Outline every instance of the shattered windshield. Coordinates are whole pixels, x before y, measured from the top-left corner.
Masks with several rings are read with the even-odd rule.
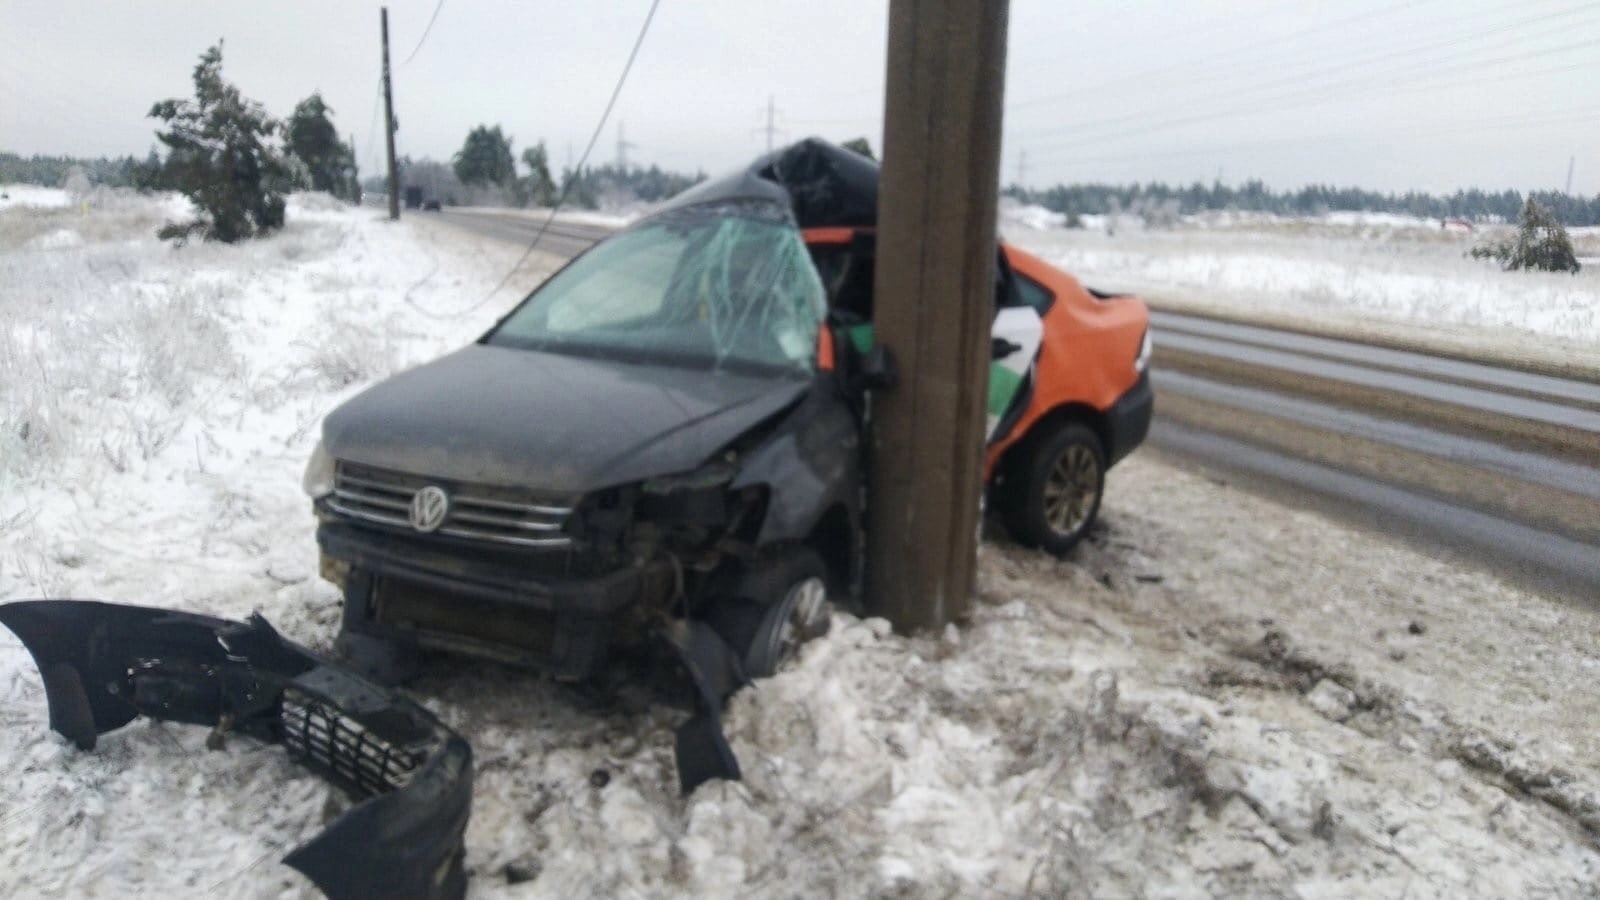
[[[818,328],[825,312],[824,291],[800,235],[784,209],[771,204],[721,203],[690,207],[664,214],[603,241],[543,284],[488,337],[486,343],[553,352],[711,368],[806,370],[813,365]]]

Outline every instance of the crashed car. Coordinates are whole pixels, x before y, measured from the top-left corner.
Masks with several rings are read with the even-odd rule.
[[[396,670],[418,648],[483,657],[579,680],[597,674],[615,650],[664,637],[701,668],[701,688],[772,674],[806,637],[825,629],[829,603],[856,597],[861,583],[867,393],[893,383],[892,365],[871,338],[871,289],[878,172],[875,162],[813,139],[778,152],[731,176],[697,186],[567,263],[473,344],[375,385],[328,414],[304,480],[317,516],[323,575],[344,592],[340,650],[373,671]],[[987,478],[993,507],[1019,541],[1063,553],[1086,534],[1098,511],[1106,470],[1142,441],[1150,418],[1148,313],[1140,300],[1087,292],[1074,278],[1013,247],[1000,245],[990,382]],[[713,643],[727,659],[695,654]]]

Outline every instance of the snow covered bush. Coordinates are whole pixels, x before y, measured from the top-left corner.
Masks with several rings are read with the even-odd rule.
[[[221,79],[221,43],[206,50],[193,72],[196,100],[169,99],[154,104],[148,116],[163,120],[170,129],[155,135],[170,151],[161,169],[164,182],[188,196],[200,210],[200,216],[190,222],[168,224],[157,233],[161,238],[182,241],[198,233],[206,239],[230,243],[284,226],[284,192],[294,184],[294,173],[268,141],[280,127],[261,105],[242,97],[237,87]]]
[[[1524,206],[1515,240],[1476,246],[1469,252],[1472,257],[1478,259],[1488,258],[1497,260],[1505,270],[1521,270],[1528,269],[1577,273],[1581,268],[1566,230],[1555,217],[1552,211],[1529,198]]]

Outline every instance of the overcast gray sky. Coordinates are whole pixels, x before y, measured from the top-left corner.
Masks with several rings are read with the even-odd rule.
[[[1003,176],[1037,186],[1062,181],[1262,179],[1279,188],[1324,182],[1384,189],[1561,188],[1575,156],[1574,191],[1600,193],[1600,2],[1565,0],[1360,0],[1330,4],[1250,0],[1012,0]],[[378,5],[350,0],[243,2],[0,0],[0,149],[24,153],[143,155],[154,143],[148,107],[158,99],[191,95],[190,69],[205,46],[224,37],[224,75],[280,117],[313,90],[321,90],[341,131],[355,139],[364,174],[377,171],[382,157],[375,112],[379,73]],[[664,0],[593,162],[616,159],[619,122],[625,128],[630,162],[717,173],[764,151],[767,98],[774,98],[779,141],[815,134],[841,140],[863,134],[880,146],[887,3],[874,0]],[[437,0],[393,0],[390,15],[400,153],[447,159],[476,123],[501,124],[520,148],[543,138],[557,168],[582,150],[647,11],[650,0],[446,0],[422,48],[408,64]]]

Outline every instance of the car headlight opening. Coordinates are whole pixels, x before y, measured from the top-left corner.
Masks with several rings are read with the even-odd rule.
[[[319,439],[306,466],[302,481],[302,487],[307,496],[314,500],[323,498],[333,493],[335,486],[335,462]]]

